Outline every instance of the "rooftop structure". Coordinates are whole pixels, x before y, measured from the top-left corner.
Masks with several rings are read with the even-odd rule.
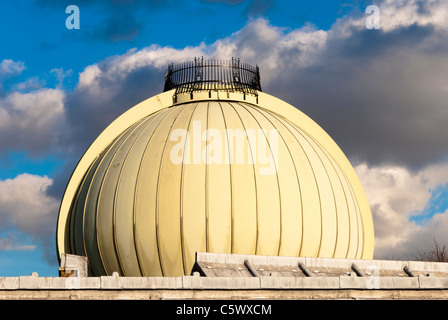
[[[80,160],[67,186],[60,208],[57,231],[57,247],[59,259],[64,253],[87,257],[89,276],[110,276],[116,272],[121,276],[139,277],[175,277],[189,274],[194,264],[196,252],[276,256],[369,259],[373,257],[374,232],[370,208],[358,177],[342,151],[321,127],[292,105],[261,91],[259,69],[242,63],[238,60],[222,61],[197,59],[191,63],[169,66],[165,79],[165,91],[136,105],[111,123],[91,145]]]

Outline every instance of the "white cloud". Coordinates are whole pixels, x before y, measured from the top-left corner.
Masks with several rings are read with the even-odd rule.
[[[419,0],[386,0],[379,5],[381,16],[381,28],[385,31],[389,31],[401,27],[407,27],[414,24],[425,26],[431,25],[438,29],[448,29],[448,5],[446,1],[434,0],[427,0],[423,1]]]
[[[64,102],[65,93],[62,90],[42,88],[27,93],[13,92],[7,95],[4,99],[0,100],[0,135],[2,138],[0,141],[0,149],[4,152],[10,150],[28,150],[33,154],[47,152],[56,145],[62,131],[65,127]]]
[[[0,79],[6,77],[14,76],[18,75],[25,69],[25,65],[23,62],[19,61],[16,62],[10,59],[5,59],[0,62]]]
[[[66,71],[63,70],[63,68],[55,68],[50,71],[50,72],[55,74],[55,76],[57,80],[56,88],[59,89],[63,88],[63,83],[66,78],[71,76],[72,74],[72,70],[70,69]]]
[[[168,47],[162,47],[154,45],[140,50],[132,49],[123,55],[113,56],[101,62],[86,67],[84,71],[79,74],[78,89],[84,89],[94,93],[106,93],[109,88],[104,85],[112,86],[113,88],[121,86],[129,75],[139,70],[150,67],[165,71],[168,64],[191,60],[192,57],[204,55],[202,51],[202,46],[196,47],[187,47],[181,50]]]
[[[429,243],[426,241],[432,239],[432,238],[436,239],[439,243],[448,244],[448,235],[446,231],[448,228],[448,208],[446,211],[435,214],[432,218],[425,223],[421,229],[418,237],[417,235],[414,239],[416,243],[420,243],[419,239],[423,239],[427,240],[423,242],[423,247],[422,245],[418,246],[422,248]]]
[[[31,91],[41,89],[45,86],[46,83],[45,80],[40,79],[40,78],[36,76],[28,79],[24,82],[18,83],[16,86],[17,90],[21,92],[27,91]]]
[[[54,237],[55,225],[59,204],[57,200],[48,196],[46,192],[48,188],[52,183],[52,179],[45,176],[39,176],[24,173],[19,175],[13,179],[0,180],[0,225],[3,230],[11,228],[25,234],[32,236],[35,241],[47,244],[52,241]],[[12,249],[31,250],[36,243],[24,245],[17,237],[10,234],[7,236],[0,237],[0,247]]]
[[[296,70],[319,63],[319,59],[321,52],[325,47],[328,35],[327,31],[321,30],[317,30],[309,25],[299,29],[291,30],[270,25],[268,21],[260,18],[249,22],[245,27],[226,38],[218,40],[210,46],[212,52],[211,56],[221,59],[228,59],[233,56],[241,58],[245,62],[262,66],[262,81],[263,85],[269,85],[278,78],[283,76],[292,69]]]
[[[431,27],[438,31],[445,31],[448,27],[448,3],[443,0],[382,0],[377,1],[372,1],[372,5],[376,5],[379,10],[379,27],[382,32],[388,33],[403,28],[407,28],[414,25],[420,27]],[[374,13],[367,12],[363,15],[347,15],[337,20],[332,29],[338,33],[341,37],[347,37],[360,30],[366,30],[366,19]]]
[[[417,172],[412,172],[403,167],[393,166],[370,167],[365,164],[357,165],[355,169],[363,185],[372,211],[375,229],[375,258],[412,259],[416,258],[416,253],[426,251],[432,244],[433,237],[440,242],[448,243],[448,236],[445,231],[448,226],[448,210],[442,208],[443,212],[437,213],[423,221],[425,223],[417,224],[409,219],[422,213],[431,196],[431,189],[439,185],[448,183],[447,164],[442,163],[438,165],[432,165]]]
[[[379,167],[369,168],[365,163],[356,167],[357,173],[362,183],[368,199],[372,212],[375,229],[375,256],[383,257],[396,251],[399,244],[406,240],[416,230],[417,226],[408,220],[414,210],[423,210],[430,196],[425,184],[418,175],[413,175],[403,168],[397,167]]]
[[[448,183],[448,163],[442,163],[440,164],[432,164],[426,167],[423,171],[423,175],[429,189],[435,189],[438,185],[442,185]]]
[[[12,250],[17,251],[15,250],[26,251],[30,251],[34,250],[38,246],[31,244],[23,244],[23,242],[21,239],[17,239],[16,235],[10,232],[5,236],[0,236],[0,250],[4,250],[8,251]]]

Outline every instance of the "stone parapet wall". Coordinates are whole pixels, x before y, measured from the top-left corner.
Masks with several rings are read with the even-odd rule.
[[[17,290],[146,290],[267,290],[275,289],[316,290],[345,290],[349,289],[364,290],[426,290],[431,289],[448,290],[448,277],[373,277],[342,276],[334,277],[271,277],[267,276],[255,277],[214,277],[214,278],[195,276],[169,277],[121,277],[117,276],[87,277],[39,277],[35,274],[30,276],[10,277],[0,277],[0,291]]]
[[[111,276],[91,277],[79,276],[80,272],[72,273],[62,272],[60,277],[40,277],[34,272],[30,276],[8,277],[0,277],[0,299],[78,299],[83,300],[100,299],[448,299],[448,264],[444,263],[409,261],[330,259],[324,258],[316,258],[280,257],[197,253],[195,265],[192,270],[192,275],[175,277],[122,277],[115,273]],[[73,266],[73,270],[82,270],[82,266]]]

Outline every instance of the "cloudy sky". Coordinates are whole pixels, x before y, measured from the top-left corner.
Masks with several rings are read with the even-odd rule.
[[[375,259],[414,259],[418,253],[430,248],[434,238],[441,244],[448,243],[448,110],[448,2],[444,0],[324,1],[226,0],[154,0],[150,1],[128,0],[24,0],[16,1],[0,0],[0,160],[0,276],[27,275],[36,270],[41,276],[57,276],[55,229],[59,205],[71,172],[87,147],[109,123],[129,108],[163,90],[163,77],[167,65],[200,56],[216,58],[240,57],[244,62],[260,66],[263,91],[287,101],[309,115],[332,136],[349,158],[358,173],[370,203],[375,227]],[[79,7],[79,29],[67,29],[66,20],[72,15],[65,10],[70,4]],[[372,20],[374,12],[365,10],[375,4],[379,10],[379,21]]]

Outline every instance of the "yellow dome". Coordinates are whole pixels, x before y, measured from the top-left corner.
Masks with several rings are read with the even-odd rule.
[[[260,91],[257,96],[216,91],[178,95],[174,104],[172,89],[145,101],[120,116],[99,136],[81,159],[69,182],[61,205],[58,222],[57,243],[59,256],[62,252],[87,256],[92,274],[99,275],[117,273],[127,276],[177,276],[190,273],[197,252],[234,253],[247,254],[371,259],[373,255],[373,225],[370,209],[360,183],[351,165],[333,140],[313,121],[293,106]]]

